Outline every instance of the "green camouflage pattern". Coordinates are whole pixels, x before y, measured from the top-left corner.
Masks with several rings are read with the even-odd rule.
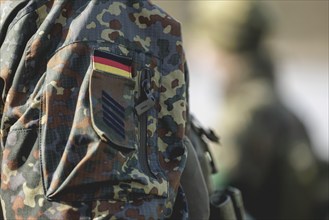
[[[186,97],[186,77],[185,61],[181,37],[180,24],[166,13],[148,1],[136,0],[115,1],[109,0],[14,0],[0,2],[0,54],[1,78],[4,82],[1,133],[2,156],[1,161],[1,201],[4,219],[163,219],[171,216],[180,183],[180,177],[186,161],[186,150],[182,142],[185,132],[187,102]],[[132,59],[132,79],[117,77],[94,69],[91,57],[95,49]],[[123,108],[123,120],[124,136],[119,135],[106,127],[102,119],[100,102],[104,92],[110,94]],[[146,129],[141,132],[140,116],[133,110],[139,101],[141,90],[141,73],[146,68],[151,71],[150,88],[156,104],[147,111]],[[145,147],[140,141],[143,133],[147,136]],[[145,149],[145,158],[141,158],[143,146]],[[181,202],[187,201],[181,195]],[[188,218],[183,212],[182,218]]]

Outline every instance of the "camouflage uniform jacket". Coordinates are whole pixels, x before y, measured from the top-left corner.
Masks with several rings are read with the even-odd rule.
[[[148,1],[136,0],[13,0],[0,2],[0,51],[1,79],[4,84],[2,98],[1,144],[2,148],[1,165],[1,200],[3,212],[6,219],[141,219],[163,219],[171,215],[177,193],[180,189],[180,177],[186,161],[186,152],[182,141],[185,135],[186,111],[186,73],[184,67],[185,61],[182,47],[180,24],[163,11]]]

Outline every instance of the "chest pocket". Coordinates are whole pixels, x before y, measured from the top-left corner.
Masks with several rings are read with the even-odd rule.
[[[68,46],[57,52],[49,63],[46,78],[47,88],[43,98],[42,124],[41,128],[43,137],[40,145],[44,188],[46,196],[49,200],[76,201],[85,201],[97,199],[111,199],[126,201],[133,198],[150,197],[168,197],[168,182],[163,176],[159,167],[156,130],[157,126],[157,114],[156,105],[159,98],[158,91],[161,75],[159,70],[161,66],[161,61],[153,56],[135,52],[129,52],[128,56],[123,56],[116,45],[106,45],[100,50],[91,44],[78,43],[74,45]]]

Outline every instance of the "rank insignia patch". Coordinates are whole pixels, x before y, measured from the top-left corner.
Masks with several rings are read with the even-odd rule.
[[[123,106],[122,106],[112,98],[109,94],[104,91],[102,91],[102,96],[103,106],[102,104],[103,112],[103,119],[106,125],[113,129],[118,135],[124,139],[125,137],[125,124],[124,126],[125,110]]]

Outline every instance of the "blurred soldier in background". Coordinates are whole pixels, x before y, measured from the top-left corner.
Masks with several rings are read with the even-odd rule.
[[[227,84],[225,96],[226,100],[223,113],[223,119],[220,123],[223,128],[220,132],[225,150],[221,157],[227,159],[223,167],[227,185],[233,185],[242,191],[245,206],[247,211],[256,219],[313,219],[318,216],[314,213],[318,197],[315,196],[314,188],[318,186],[317,181],[320,171],[315,157],[312,152],[309,139],[304,126],[281,102],[275,89],[275,79],[272,61],[265,47],[262,43],[272,24],[271,16],[261,1],[224,1],[217,4],[202,4],[203,10],[202,26],[211,31],[211,35],[220,53],[219,65],[226,72]],[[328,192],[322,191],[321,195],[328,198]],[[326,186],[319,190],[328,190]],[[327,182],[326,176],[323,182]]]

